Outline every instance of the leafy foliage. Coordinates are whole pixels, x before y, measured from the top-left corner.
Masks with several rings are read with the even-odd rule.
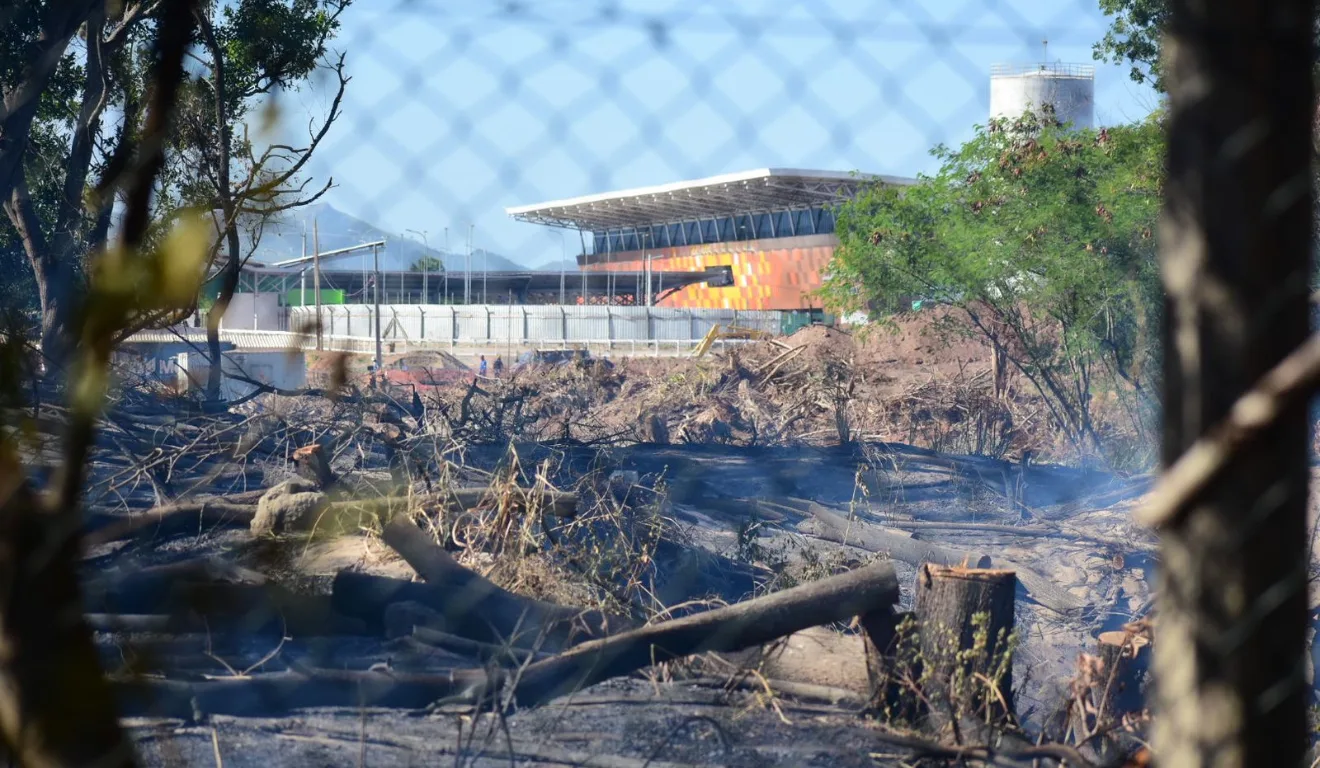
[[[1113,19],[1103,38],[1092,47],[1095,60],[1130,64],[1130,76],[1134,81],[1150,85],[1163,94],[1166,88],[1161,65],[1164,31],[1170,17],[1169,0],[1099,0],[1100,9]],[[1320,42],[1320,26],[1316,26],[1315,37]],[[1316,68],[1320,71],[1320,62],[1316,62]]]
[[[51,339],[68,335],[70,308],[86,290],[87,257],[104,247],[124,199],[122,171],[132,166],[157,63],[156,34],[168,4],[150,0],[62,5],[54,0],[17,0],[0,11],[0,85],[7,100],[20,91],[36,93],[36,115],[23,124],[9,116],[0,128],[0,169],[22,167],[17,182],[0,172],[0,200],[7,215],[0,218],[0,295],[42,312],[43,349],[51,353]],[[231,232],[240,226],[254,230],[251,239],[259,239],[263,217],[305,203],[312,196],[300,171],[324,130],[308,145],[287,147],[249,136],[253,122],[273,116],[271,107],[281,92],[297,88],[319,67],[334,68],[344,84],[343,61],[327,62],[328,45],[339,29],[339,16],[352,0],[201,0],[190,13],[190,64],[184,80],[162,170],[156,182],[152,221],[143,235],[150,246],[161,245],[188,210],[225,211],[215,222],[221,244],[236,241]],[[34,61],[57,61],[51,77],[39,76]],[[10,188],[32,204],[22,207],[10,200]],[[139,322],[174,322],[173,314]],[[337,115],[337,98],[326,127]]]
[[[411,265],[410,270],[416,272],[426,271],[429,272],[444,272],[444,266],[442,260],[433,256],[425,256],[417,260]]]
[[[1133,81],[1151,85],[1161,92],[1165,91],[1160,64],[1163,30],[1169,15],[1167,0],[1099,0],[1100,9],[1113,20],[1104,37],[1093,46],[1093,54],[1097,60],[1115,63],[1126,63],[1130,65],[1130,75]]]
[[[958,150],[939,147],[933,152],[943,163],[938,173],[906,188],[874,187],[841,209],[837,226],[841,243],[823,293],[829,302],[845,311],[893,312],[914,299],[954,308],[1045,395],[1057,419],[1080,445],[1085,438],[1100,448],[1089,413],[1094,374],[1125,382],[1124,390],[1144,397],[1154,373],[1160,292],[1154,231],[1161,204],[1163,140],[1159,119],[1096,131],[1068,129],[1047,114],[991,123]]]

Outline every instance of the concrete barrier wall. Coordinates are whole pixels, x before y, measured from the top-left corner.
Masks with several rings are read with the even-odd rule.
[[[306,387],[307,369],[305,355],[301,350],[262,352],[226,352],[222,354],[223,370],[227,374],[222,383],[222,397],[228,401],[246,396],[256,389],[253,385],[230,377],[240,376],[281,389],[291,390]],[[204,388],[209,374],[209,361],[205,355],[194,352],[179,354],[178,363],[178,387],[182,390],[199,387]]]
[[[735,310],[682,308],[533,305],[478,305],[456,306],[420,305],[381,305],[381,335],[384,340],[462,344],[511,342],[520,344],[610,342],[683,342],[701,340],[714,325],[735,326],[779,335],[783,313],[771,310]],[[321,311],[323,332],[330,335],[375,338],[375,307],[368,305],[322,306]],[[289,328],[301,328],[314,322],[315,307],[290,307]]]

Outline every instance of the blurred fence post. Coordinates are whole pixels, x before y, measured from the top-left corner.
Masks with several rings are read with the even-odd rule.
[[[1187,447],[1225,417],[1233,402],[1308,336],[1311,220],[1311,128],[1314,7],[1311,0],[1210,0],[1172,0],[1164,64],[1170,92],[1168,181],[1161,236],[1161,265],[1166,288],[1164,464],[1169,467]],[[1179,512],[1161,531],[1162,551],[1154,649],[1156,681],[1154,746],[1162,767],[1299,765],[1307,745],[1303,659],[1307,614],[1307,415],[1304,407],[1284,415],[1259,447],[1238,457],[1222,479]]]

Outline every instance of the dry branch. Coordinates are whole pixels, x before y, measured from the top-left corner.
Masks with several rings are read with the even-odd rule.
[[[470,639],[499,644],[508,643],[516,647],[558,650],[584,640],[601,637],[635,625],[630,619],[593,610],[584,610],[526,598],[511,593],[461,565],[406,517],[399,516],[386,526],[381,539],[398,552],[432,587],[424,593],[427,599],[418,601],[440,614],[444,626],[434,627]]]
[[[516,671],[455,670],[445,674],[409,674],[390,671],[351,671],[309,670],[210,680],[198,683],[170,680],[124,680],[116,685],[124,713],[192,717],[195,709],[204,713],[246,715],[281,712],[302,707],[350,706],[421,708],[441,700],[470,705],[486,702],[491,695],[507,694],[506,703],[530,708],[614,677],[630,674],[658,662],[704,652],[733,652],[769,642],[813,626],[831,623],[890,607],[900,595],[892,566],[880,563],[739,604],[653,625],[581,645],[572,651],[527,665]]]
[[[256,511],[256,504],[235,504],[224,501],[204,500],[157,507],[137,515],[117,517],[95,528],[84,536],[84,547],[89,550],[105,544],[136,536],[171,536],[187,532],[201,533],[215,527],[248,527]]]

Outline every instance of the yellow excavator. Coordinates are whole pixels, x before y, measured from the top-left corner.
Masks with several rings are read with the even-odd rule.
[[[763,340],[771,338],[771,334],[764,331],[734,326],[722,326],[716,323],[693,350],[693,357],[701,358],[708,352],[716,340]]]

